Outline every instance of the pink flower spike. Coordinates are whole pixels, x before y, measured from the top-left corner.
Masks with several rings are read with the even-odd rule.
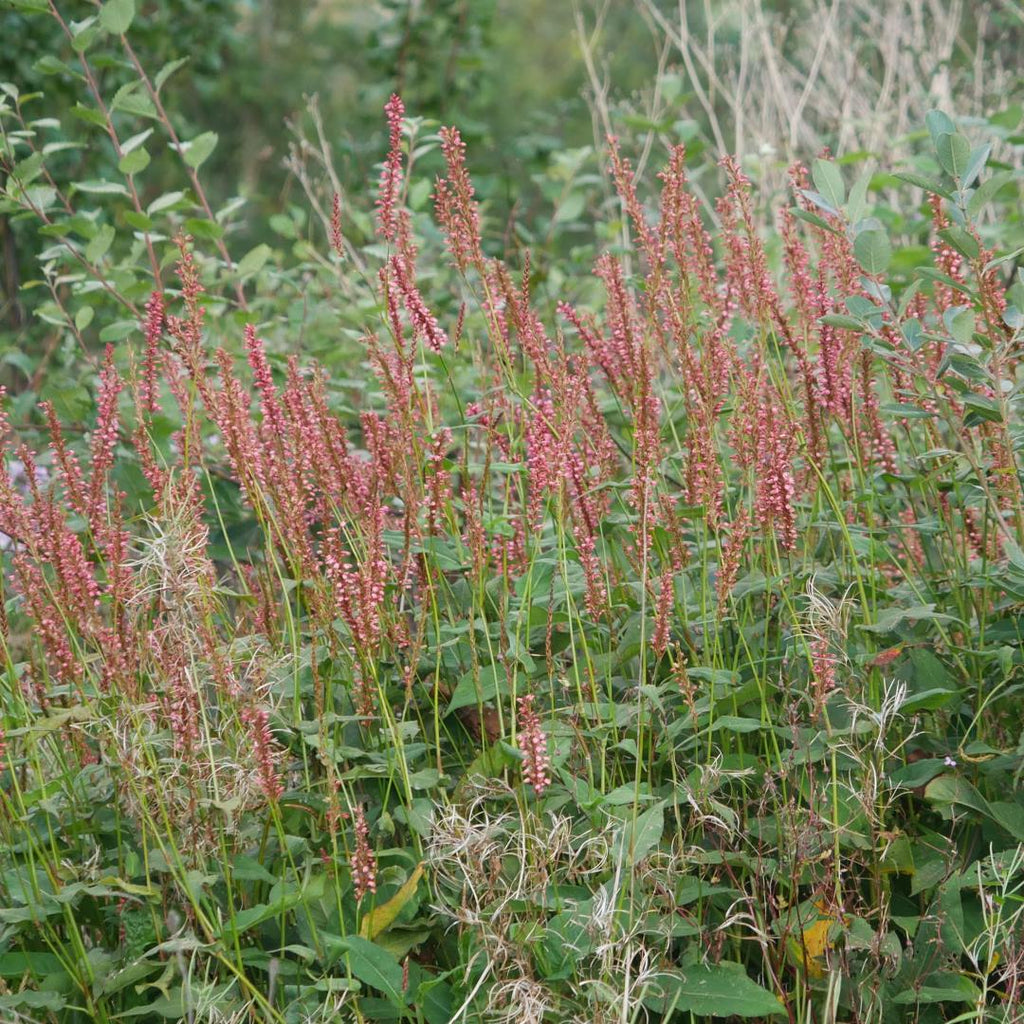
[[[401,138],[402,122],[405,111],[403,102],[397,94],[393,94],[385,107],[389,130],[389,151],[380,178],[377,203],[378,223],[377,231],[385,240],[392,244],[396,241],[398,233],[398,221],[396,206],[400,192],[403,172],[402,165]]]
[[[539,798],[552,782],[549,774],[550,758],[547,752],[547,739],[542,731],[539,717],[533,708],[534,696],[531,694],[518,698],[519,720],[519,732],[518,743],[524,754],[522,773],[524,780],[533,787]]]
[[[350,859],[350,868],[357,901],[361,901],[367,893],[375,893],[377,886],[376,874],[377,868],[376,857],[369,843],[369,830],[362,807],[357,807],[353,814],[354,822],[355,846]]]

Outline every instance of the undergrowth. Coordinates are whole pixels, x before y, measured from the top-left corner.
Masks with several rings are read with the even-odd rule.
[[[869,173],[854,182],[828,157],[791,169],[792,195],[767,227],[745,171],[728,158],[714,211],[693,198],[684,147],[667,147],[657,180],[639,181],[613,138],[607,153],[620,215],[591,271],[559,277],[556,301],[537,300],[529,255],[506,262],[481,240],[481,214],[456,129],[427,137],[394,96],[386,108],[392,143],[377,190],[374,245],[352,247],[345,222],[368,214],[337,202],[305,287],[360,330],[338,329],[332,374],[298,355],[287,312],[264,316],[275,279],[234,269],[197,191],[146,210],[113,111],[93,110],[122,160],[133,255],[149,272],[107,264],[100,188],[63,190],[15,89],[2,107],[5,211],[39,220],[52,240],[43,261],[55,330],[81,343],[90,408],[80,420],[9,396],[4,421],[3,769],[0,773],[0,1003],[5,1019],[51,1021],[695,1021],[714,1016],[815,1022],[1020,1021],[1024,976],[1024,729],[1021,712],[1024,510],[1019,472],[1022,294],[1010,257],[990,248],[988,225],[1020,183],[938,111],[927,117],[937,176],[908,176],[903,201],[930,220],[930,258],[909,274],[890,273],[894,251]],[[71,299],[100,291],[119,303],[124,324],[99,361]],[[436,144],[444,155],[430,222],[409,205],[420,184],[410,164]]]

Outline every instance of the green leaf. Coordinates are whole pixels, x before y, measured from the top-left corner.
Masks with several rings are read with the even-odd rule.
[[[940,237],[949,244],[961,254],[969,259],[974,259],[979,255],[980,247],[975,237],[957,225],[953,225],[939,232]]]
[[[1003,419],[1002,411],[998,402],[994,399],[984,395],[973,393],[968,393],[963,396],[964,406],[970,411],[963,420],[966,427],[974,426],[983,421],[1000,423]]]
[[[932,688],[922,692],[910,695],[900,709],[902,713],[911,713],[926,710],[933,710],[948,705],[959,697],[958,691],[936,688]]]
[[[577,219],[583,211],[585,206],[585,196],[580,192],[572,192],[558,207],[555,212],[554,219],[556,223],[561,223],[573,221]]]
[[[122,173],[128,175],[133,175],[138,173],[145,169],[150,162],[150,156],[145,148],[138,148],[127,154],[122,157],[118,164],[118,170]]]
[[[829,314],[820,318],[819,322],[826,325],[842,329],[847,329],[862,332],[865,330],[865,324],[861,321],[853,317],[842,314]]]
[[[992,816],[988,803],[978,790],[966,779],[959,775],[945,774],[930,782],[925,789],[925,799],[930,802],[940,804],[955,804],[972,809],[988,817]]]
[[[85,122],[101,128],[106,128],[106,119],[102,113],[98,110],[80,103],[76,103],[71,109],[72,115]]]
[[[102,27],[113,35],[121,35],[127,32],[135,16],[135,0],[107,0],[100,9],[99,20]]]
[[[956,129],[954,122],[944,112],[937,110],[931,110],[926,114],[925,121],[934,146],[937,142],[940,135],[946,133],[955,133]]]
[[[75,182],[74,187],[77,191],[88,194],[109,195],[117,195],[128,196],[128,191],[126,187],[118,182],[99,180],[88,180],[90,181]]]
[[[64,973],[60,959],[54,954],[47,952],[7,952],[0,955],[0,977],[11,978],[21,978],[28,972],[28,974],[45,977]]]
[[[812,177],[817,190],[830,206],[837,211],[841,209],[845,201],[845,188],[840,170],[833,162],[822,159],[816,159],[812,166]]]
[[[86,259],[92,263],[97,263],[107,252],[115,239],[115,230],[109,223],[100,226],[95,235],[86,246],[85,253]]]
[[[86,305],[80,308],[76,313],[75,318],[75,327],[80,332],[85,330],[91,323],[94,318],[94,307]]]
[[[130,320],[122,320],[109,324],[100,331],[100,340],[103,342],[113,342],[122,340],[132,334],[138,327],[138,322]]]
[[[45,55],[34,63],[32,70],[40,74],[47,75],[70,73],[71,69],[63,62],[52,55]]]
[[[937,157],[940,164],[947,173],[956,178],[962,178],[969,164],[971,155],[971,148],[967,139],[959,133],[946,133],[939,134],[935,144]]]
[[[1014,180],[1014,171],[1004,170],[990,176],[975,189],[968,202],[968,210],[972,217],[976,216],[995,195],[1005,186]]]
[[[139,148],[148,138],[153,132],[153,128],[149,128],[134,135],[122,142],[121,147],[122,154],[126,155]]]
[[[931,193],[937,194],[948,199],[952,199],[952,193],[939,182],[925,176],[908,172],[896,172],[895,177]]]
[[[991,152],[991,142],[973,148],[970,152],[968,162],[961,181],[961,188],[968,188],[978,176],[984,168]]]
[[[406,1000],[402,992],[403,974],[401,966],[395,957],[379,946],[360,936],[349,936],[341,940],[340,945],[346,950],[349,969],[353,976],[363,983],[383,993],[397,1006],[405,1006]]]
[[[737,1016],[746,1018],[785,1015],[785,1010],[780,1000],[769,991],[749,978],[741,964],[723,961],[715,965],[698,965],[684,970],[681,975],[665,973],[656,976],[655,983],[661,994],[644,996],[641,1002],[655,1011],[666,1012],[671,1010],[715,1017]]]
[[[633,865],[639,862],[660,843],[664,829],[664,801],[660,801],[636,817],[635,821],[627,821],[624,827],[617,835],[613,847],[613,856],[616,861],[621,860]]]
[[[833,234],[840,234],[837,230],[823,219],[808,211],[798,207],[792,207],[790,211],[794,217],[804,221]]]
[[[173,60],[163,66],[156,75],[153,81],[154,91],[158,93],[164,84],[171,75],[187,63],[190,58],[186,57]]]
[[[492,700],[499,692],[503,695],[508,695],[509,689],[505,671],[502,666],[484,666],[479,672],[479,694],[474,681],[474,674],[472,670],[468,671],[462,676],[453,693],[446,712],[448,714],[462,707],[475,706],[479,703]]]
[[[847,216],[850,222],[855,224],[860,220],[866,208],[866,197],[872,176],[870,171],[864,171],[851,188],[846,207]]]
[[[854,242],[854,254],[861,267],[870,275],[878,275],[884,273],[891,261],[892,253],[891,246],[885,232],[878,229],[872,229],[859,232]]]
[[[151,215],[171,207],[180,201],[184,196],[183,191],[172,191],[164,194],[151,202],[147,208],[147,213]]]
[[[213,132],[205,132],[189,142],[181,145],[184,162],[190,167],[197,170],[212,153],[218,142],[218,135]]]
[[[272,253],[270,246],[265,244],[261,244],[256,246],[243,256],[239,261],[236,268],[238,274],[241,279],[245,279],[254,275],[262,268]]]
[[[947,309],[943,316],[944,323],[951,336],[958,342],[965,345],[972,341],[975,325],[975,315],[973,310],[966,306],[958,306]]]

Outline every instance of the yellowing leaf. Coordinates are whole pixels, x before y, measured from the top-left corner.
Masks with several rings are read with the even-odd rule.
[[[373,939],[391,925],[405,905],[412,899],[424,870],[422,862],[414,870],[406,882],[391,899],[376,908],[364,917],[360,927],[360,935],[364,938]]]
[[[803,945],[806,956],[809,977],[819,978],[824,975],[824,963],[826,951],[830,949],[829,932],[834,920],[830,918],[824,918],[812,924],[802,932]]]

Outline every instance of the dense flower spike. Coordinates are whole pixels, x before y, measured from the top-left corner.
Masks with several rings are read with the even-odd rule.
[[[145,413],[152,415],[159,411],[157,375],[159,371],[160,357],[160,341],[164,327],[165,307],[162,292],[154,291],[147,302],[144,332],[146,343],[146,351],[144,369],[139,386],[140,406]]]
[[[437,219],[445,234],[449,250],[458,269],[464,273],[470,264],[484,274],[484,262],[481,247],[479,213],[475,199],[474,189],[465,164],[465,145],[457,129],[446,127],[440,130],[442,149],[447,168],[447,177],[437,180],[434,197]]]
[[[356,899],[361,901],[367,893],[375,893],[377,888],[377,863],[375,854],[369,842],[369,827],[365,819],[363,808],[359,805],[353,813],[354,847],[351,854],[350,867]]]
[[[399,229],[397,208],[402,184],[403,164],[401,145],[402,122],[405,114],[405,109],[401,99],[397,94],[393,94],[385,106],[389,135],[389,151],[380,178],[377,201],[378,233],[388,242],[392,244],[397,242]]]
[[[518,698],[518,743],[524,754],[522,772],[524,780],[532,787],[539,798],[551,784],[550,772],[550,758],[547,751],[547,739],[541,728],[540,720],[533,706],[535,697],[532,693]]]
[[[391,279],[396,286],[404,302],[412,327],[414,336],[423,342],[435,353],[439,353],[448,342],[448,338],[435,317],[429,310],[413,278],[413,270],[400,255],[391,258],[389,266],[392,272]]]
[[[100,382],[97,420],[92,439],[92,459],[90,484],[88,500],[88,510],[94,531],[101,534],[103,520],[106,509],[105,487],[107,474],[113,464],[114,448],[118,434],[118,417],[117,404],[123,383],[113,363],[113,347],[108,345]]]
[[[338,259],[344,258],[344,243],[341,220],[341,197],[336,191],[332,198],[332,207],[330,221],[330,244]]]

